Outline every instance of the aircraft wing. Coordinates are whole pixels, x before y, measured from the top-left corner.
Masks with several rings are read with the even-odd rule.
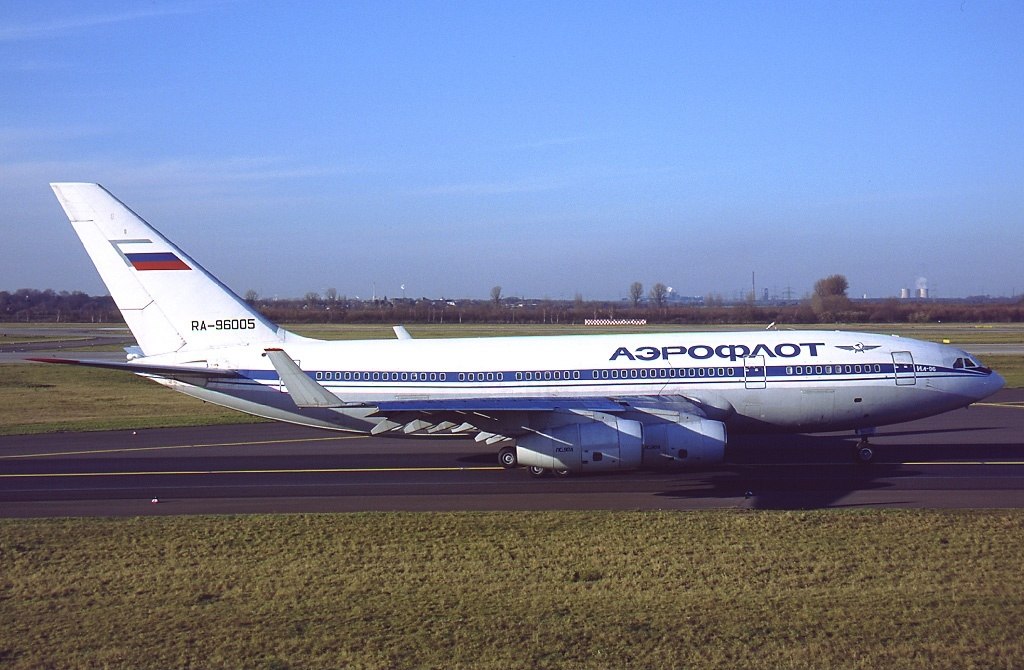
[[[343,401],[312,378],[280,347],[265,348],[265,354],[276,370],[296,406],[302,408],[327,408],[360,407],[373,408],[371,415],[382,419],[370,432],[375,435],[387,432],[423,432],[476,433],[477,441],[497,442],[526,431],[524,416],[533,413],[567,413],[594,412],[617,414],[632,411],[675,411],[703,417],[705,413],[696,403],[682,396],[653,397],[608,397],[596,396],[550,397],[545,396],[531,397],[431,398],[386,400],[371,398]]]
[[[561,398],[539,397],[507,397],[497,398],[443,399],[375,401],[371,403],[378,408],[376,414],[385,415],[397,412],[436,412],[440,411],[477,412],[524,412],[547,411],[591,411],[611,413],[622,412],[630,409],[629,405],[618,402],[610,398],[594,397],[569,397]]]

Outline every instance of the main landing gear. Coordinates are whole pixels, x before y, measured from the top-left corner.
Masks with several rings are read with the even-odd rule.
[[[855,462],[865,465],[872,463],[875,455],[873,448],[865,435],[854,447],[853,454]]]
[[[528,471],[531,476],[537,478],[545,477],[553,473],[555,476],[564,478],[571,476],[572,472],[568,469],[560,468],[548,469],[537,466],[529,466]]]
[[[512,469],[518,467],[518,462],[516,448],[513,446],[507,446],[500,449],[498,453],[498,462],[503,468]],[[569,477],[572,473],[570,470],[562,468],[549,469],[537,466],[528,466],[527,470],[531,476],[539,478],[553,474],[559,477]]]
[[[498,461],[501,466],[507,469],[511,469],[517,467],[517,456],[515,447],[507,446],[500,449],[498,453]]]

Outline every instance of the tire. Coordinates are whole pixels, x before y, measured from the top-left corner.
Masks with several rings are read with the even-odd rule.
[[[498,461],[501,466],[507,469],[512,469],[518,466],[516,450],[515,447],[507,446],[500,449],[498,453]]]
[[[557,468],[552,471],[557,477],[562,478],[566,478],[572,476],[572,471],[566,468]]]
[[[856,462],[865,465],[872,463],[874,458],[874,452],[872,447],[866,444],[860,444],[855,449],[854,455]]]
[[[537,466],[529,466],[528,469],[529,473],[532,477],[539,478],[544,477],[548,474],[548,470],[544,468]]]

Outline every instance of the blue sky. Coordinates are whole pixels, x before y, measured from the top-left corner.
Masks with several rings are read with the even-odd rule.
[[[915,2],[301,2],[0,2],[0,287],[106,292],[46,184],[51,181],[99,181],[235,290],[285,297],[334,288],[343,296],[400,295],[403,282],[408,296],[485,297],[498,284],[507,296],[624,298],[632,281],[664,282],[682,294],[736,296],[749,289],[752,271],[760,290],[804,296],[817,278],[840,272],[849,278],[851,295],[890,296],[924,278],[938,297],[1024,294],[1024,3],[968,0]]]

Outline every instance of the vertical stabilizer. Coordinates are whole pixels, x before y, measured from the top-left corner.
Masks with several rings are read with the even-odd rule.
[[[267,320],[145,221],[98,184],[84,183],[53,183],[52,188],[143,352],[148,356],[173,352],[279,341],[284,333]]]

